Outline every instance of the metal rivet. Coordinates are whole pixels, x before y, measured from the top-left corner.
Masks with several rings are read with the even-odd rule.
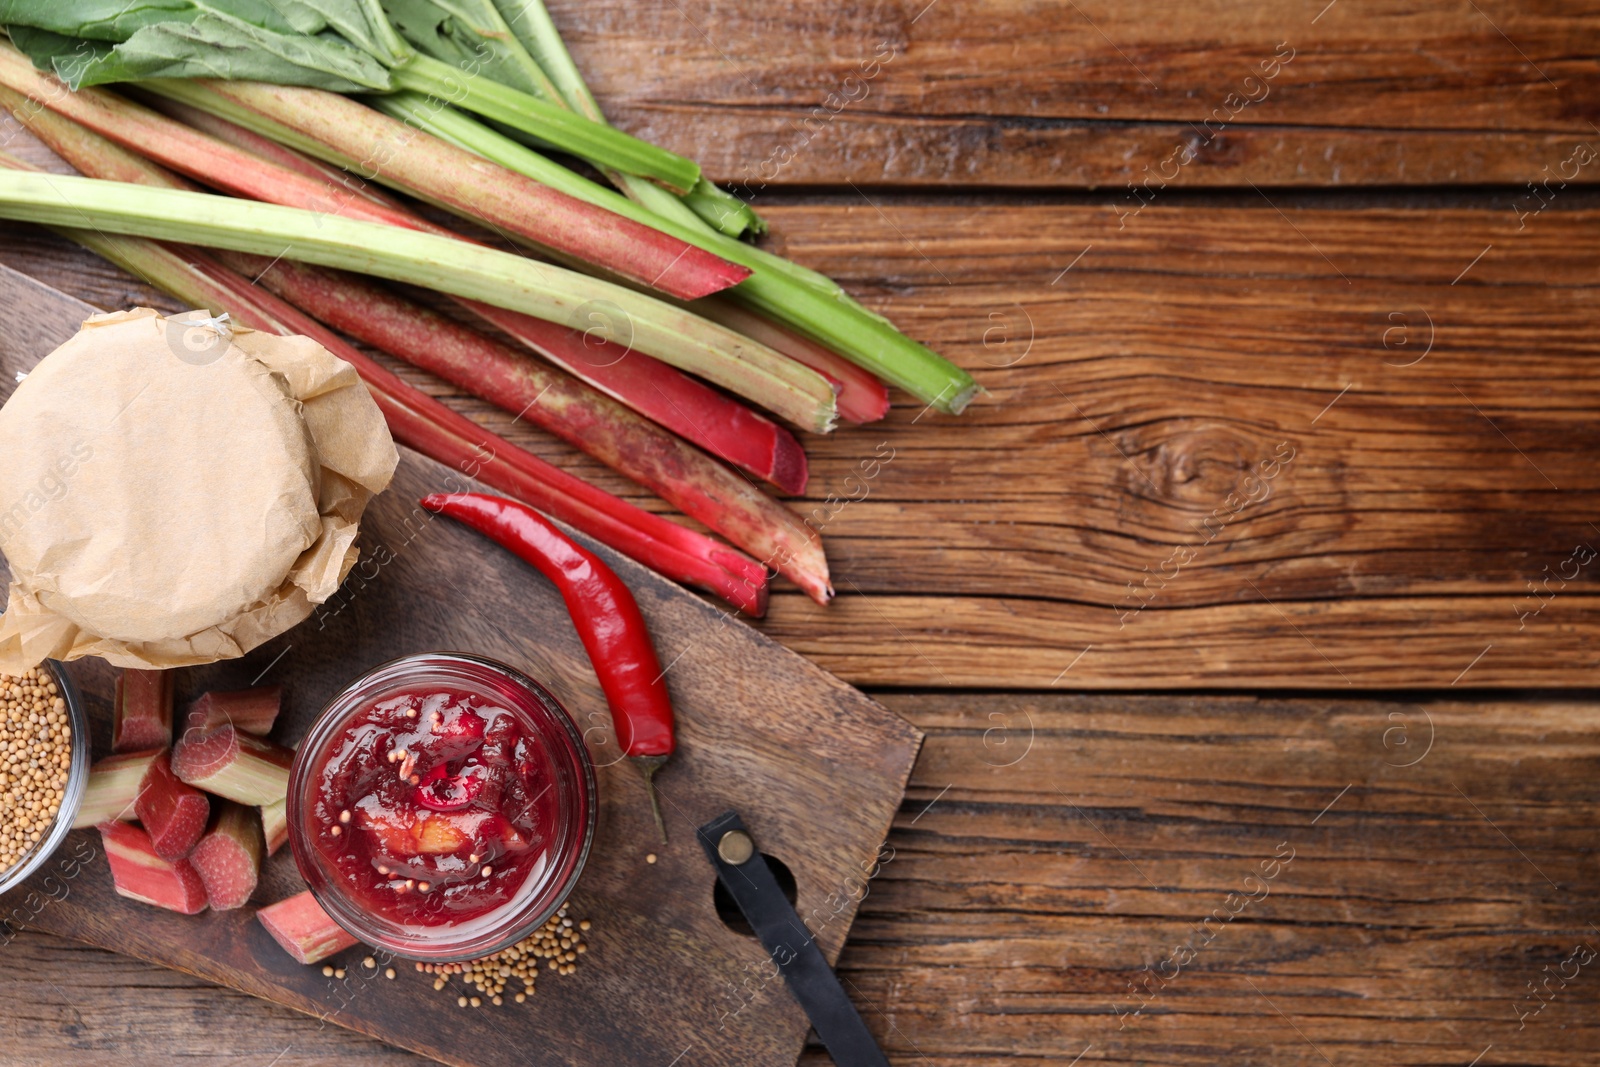
[[[754,855],[755,849],[751,837],[743,831],[733,830],[724,834],[718,844],[718,855],[724,862],[734,866],[742,865]]]

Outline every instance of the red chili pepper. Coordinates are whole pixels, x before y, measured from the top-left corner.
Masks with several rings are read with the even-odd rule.
[[[606,696],[621,747],[644,773],[658,827],[665,843],[666,831],[652,777],[675,750],[672,707],[664,678],[643,617],[630,590],[602,559],[572,541],[532,508],[516,501],[475,493],[433,494],[421,500],[422,507],[464,523],[520,557],[558,585]]]

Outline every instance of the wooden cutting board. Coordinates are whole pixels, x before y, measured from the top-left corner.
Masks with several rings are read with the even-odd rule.
[[[373,502],[363,522],[363,557],[336,598],[309,620],[240,660],[179,671],[180,702],[208,689],[282,683],[287,703],[274,738],[295,744],[330,697],[364,669],[399,655],[438,649],[465,650],[504,660],[548,684],[585,732],[599,769],[601,807],[593,851],[572,903],[572,916],[593,921],[589,950],[572,976],[545,972],[528,1003],[459,1009],[459,981],[436,993],[430,977],[397,960],[394,981],[362,966],[363,946],[342,954],[343,981],[291,961],[246,909],[188,918],[117,897],[94,831],[76,832],[59,857],[95,853],[75,876],[63,877],[55,862],[0,904],[0,912],[34,927],[204,977],[455,1065],[793,1064],[809,1025],[754,939],[727,926],[713,902],[714,876],[694,838],[694,828],[730,807],[740,811],[765,852],[787,865],[797,883],[797,908],[830,961],[836,961],[921,744],[921,734],[897,715],[682,588],[590,542],[631,586],[652,629],[678,714],[681,747],[659,779],[671,843],[658,843],[641,777],[619,759],[602,694],[557,592],[529,567],[463,528],[415,508],[417,497],[444,487],[449,470],[404,448],[393,486]],[[95,309],[17,273],[0,268],[0,395]],[[96,659],[69,665],[89,701],[98,756],[108,751],[112,671]],[[285,848],[270,861],[255,903],[274,902],[304,887]]]

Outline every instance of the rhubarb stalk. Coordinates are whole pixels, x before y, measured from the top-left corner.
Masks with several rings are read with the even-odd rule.
[[[720,295],[698,302],[694,308],[699,314],[752,338],[815,370],[835,386],[837,411],[842,418],[857,425],[883,419],[890,406],[888,392],[883,383],[870,372],[823,346],[792,331],[736,301]]]
[[[210,803],[205,794],[178,779],[172,770],[169,755],[164,752],[153,760],[141,784],[135,806],[137,818],[151,838],[152,846],[158,855],[167,860],[177,860],[186,857],[205,830],[210,811]]]
[[[157,758],[166,755],[163,747],[140,752],[117,754],[98,761],[91,767],[82,802],[73,822],[73,829],[91,827],[103,822],[133,819],[140,788],[151,765]]]
[[[287,842],[288,834],[286,798],[260,806],[259,813],[265,844],[266,853],[269,857]]]
[[[197,914],[207,908],[206,892],[198,874],[186,860],[169,861],[156,853],[148,833],[127,823],[111,821],[97,825],[110,866],[115,890],[121,896],[184,914]]]
[[[223,800],[215,824],[195,846],[189,860],[204,886],[209,905],[213,910],[234,910],[246,904],[257,886],[265,848],[262,827],[254,809]]]
[[[242,732],[231,726],[224,726],[202,734],[186,735],[173,751],[171,758],[172,771],[184,782],[198,789],[249,806],[258,806],[276,801],[286,794],[293,752],[271,742]]]
[[[655,215],[648,210],[458,112],[430,107],[427,101],[404,93],[373,98],[372,106],[462,148],[577,197],[648,224],[751,269],[753,274],[730,293],[737,299],[831,349],[879,377],[938,409],[958,415],[981,391],[971,376],[926,347],[897,331],[887,319],[857,304],[832,280],[756,247],[702,228],[684,225],[671,214]],[[198,93],[189,101],[207,109],[218,106]],[[253,121],[245,109],[228,115],[248,125]]]
[[[171,744],[173,705],[172,677],[169,671],[133,669],[120,671],[115,681],[112,748],[114,752],[126,752]]]
[[[181,190],[151,188],[87,178],[0,171],[0,217],[204,245],[300,260],[422,285],[555,321],[583,315],[587,308],[604,307],[622,321],[638,349],[710,379],[742,395],[757,397],[774,412],[802,426],[822,431],[831,427],[835,412],[833,390],[820,375],[728,329],[623,287],[518,256],[440,236],[275,205]]]
[[[202,733],[224,725],[232,725],[243,732],[262,737],[269,734],[281,708],[282,686],[272,685],[237,691],[208,691],[191,704],[185,720],[186,732]]]
[[[285,900],[258,910],[257,918],[275,940],[301,964],[314,964],[358,943],[357,939],[338,926],[319,905],[309,889]]]
[[[527,416],[610,465],[636,479],[685,512],[764,561],[770,561],[810,593],[827,588],[827,568],[817,533],[787,508],[768,497],[747,480],[708,459],[678,439],[618,406],[598,410],[600,400],[570,379],[547,372],[521,355],[451,320],[356,279],[295,264],[230,261],[226,254],[223,261],[327,324],[445,378],[512,413]]]
[[[495,166],[334,93],[311,98],[320,108],[314,114],[334,124],[360,149],[404,180],[425,183],[430,198],[454,211],[471,214],[567,259],[588,263],[687,300],[720,291],[748,276],[749,271],[666,234]],[[87,88],[71,93],[33,68],[27,57],[0,40],[0,83],[130,150],[149,156],[198,181],[252,199],[286,203],[330,213],[351,215],[339,201],[328,196],[324,182],[255,165],[251,155],[102,89]]]

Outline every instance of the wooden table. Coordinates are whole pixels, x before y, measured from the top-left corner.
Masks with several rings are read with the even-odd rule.
[[[813,485],[801,509],[820,508],[840,598],[825,610],[780,587],[765,630],[888,703],[930,734],[907,799],[840,969],[895,1063],[1590,1064],[1600,1057],[1600,906],[1595,848],[1600,727],[1591,696],[1600,614],[1590,562],[1600,541],[1595,314],[1600,295],[1600,144],[1596,14],[1560,3],[1532,9],[1486,0],[1423,7],[1361,0],[1253,5],[963,0],[767,9],[697,0],[654,6],[603,0],[552,6],[618,122],[698,158],[770,216],[775,246],[828,273],[975,373],[990,394],[959,420],[900,398],[886,422],[812,441]],[[409,1059],[344,1031],[126,960],[25,933],[0,974],[4,1062],[288,1064]],[[7,226],[0,258],[101,305],[171,302],[47,235]],[[563,446],[455,396],[462,409],[616,492],[638,493]],[[895,456],[863,490],[846,478],[884,443]]]

